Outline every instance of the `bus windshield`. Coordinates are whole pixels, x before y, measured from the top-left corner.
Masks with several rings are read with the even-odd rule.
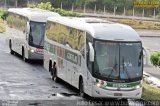
[[[30,24],[30,30],[29,39],[29,43],[31,46],[43,48],[44,42],[44,37],[45,27],[45,23],[39,22],[35,22],[31,21]]]
[[[141,43],[127,43],[111,42],[95,41],[95,54],[94,71],[95,75],[99,78],[105,79],[116,80],[121,80],[125,81],[126,80],[130,80],[130,81],[134,79],[141,78],[142,76],[142,55],[142,48]]]

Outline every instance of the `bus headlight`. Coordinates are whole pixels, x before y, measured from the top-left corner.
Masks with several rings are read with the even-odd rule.
[[[36,52],[31,48],[28,49],[28,50],[33,53],[34,52]]]
[[[97,79],[96,80],[96,86],[99,87],[105,87],[107,85],[106,81],[101,80]]]
[[[30,50],[33,54],[34,50],[33,49]]]
[[[141,86],[139,85],[137,85],[136,88],[137,89],[141,88]]]

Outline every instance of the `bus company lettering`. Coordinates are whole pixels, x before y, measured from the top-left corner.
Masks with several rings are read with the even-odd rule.
[[[66,55],[67,60],[68,60],[76,64],[77,64],[78,60],[78,59],[77,55],[72,53],[68,51],[67,50]]]
[[[113,87],[119,87],[126,88],[128,86],[125,84],[120,84],[117,83],[113,84]]]

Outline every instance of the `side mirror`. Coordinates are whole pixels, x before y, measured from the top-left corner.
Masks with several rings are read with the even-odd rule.
[[[89,47],[89,58],[90,62],[94,62],[94,49],[91,42],[88,43]]]
[[[30,25],[28,21],[27,23],[27,34],[29,34],[30,30]]]

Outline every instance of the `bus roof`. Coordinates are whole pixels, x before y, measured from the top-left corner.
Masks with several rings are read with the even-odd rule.
[[[54,22],[62,24],[85,31],[91,34],[92,37],[103,40],[126,41],[141,41],[139,36],[136,31],[129,26],[127,25],[117,23],[113,23],[113,22],[100,19],[96,18],[80,18],[64,17],[58,17],[60,18],[53,17],[49,17],[48,20]]]
[[[61,16],[57,13],[46,10],[35,8],[11,8],[7,10],[9,11],[8,12],[21,15],[22,16],[26,17],[31,21],[42,22],[46,22],[48,17],[53,16],[57,16],[57,17]]]

